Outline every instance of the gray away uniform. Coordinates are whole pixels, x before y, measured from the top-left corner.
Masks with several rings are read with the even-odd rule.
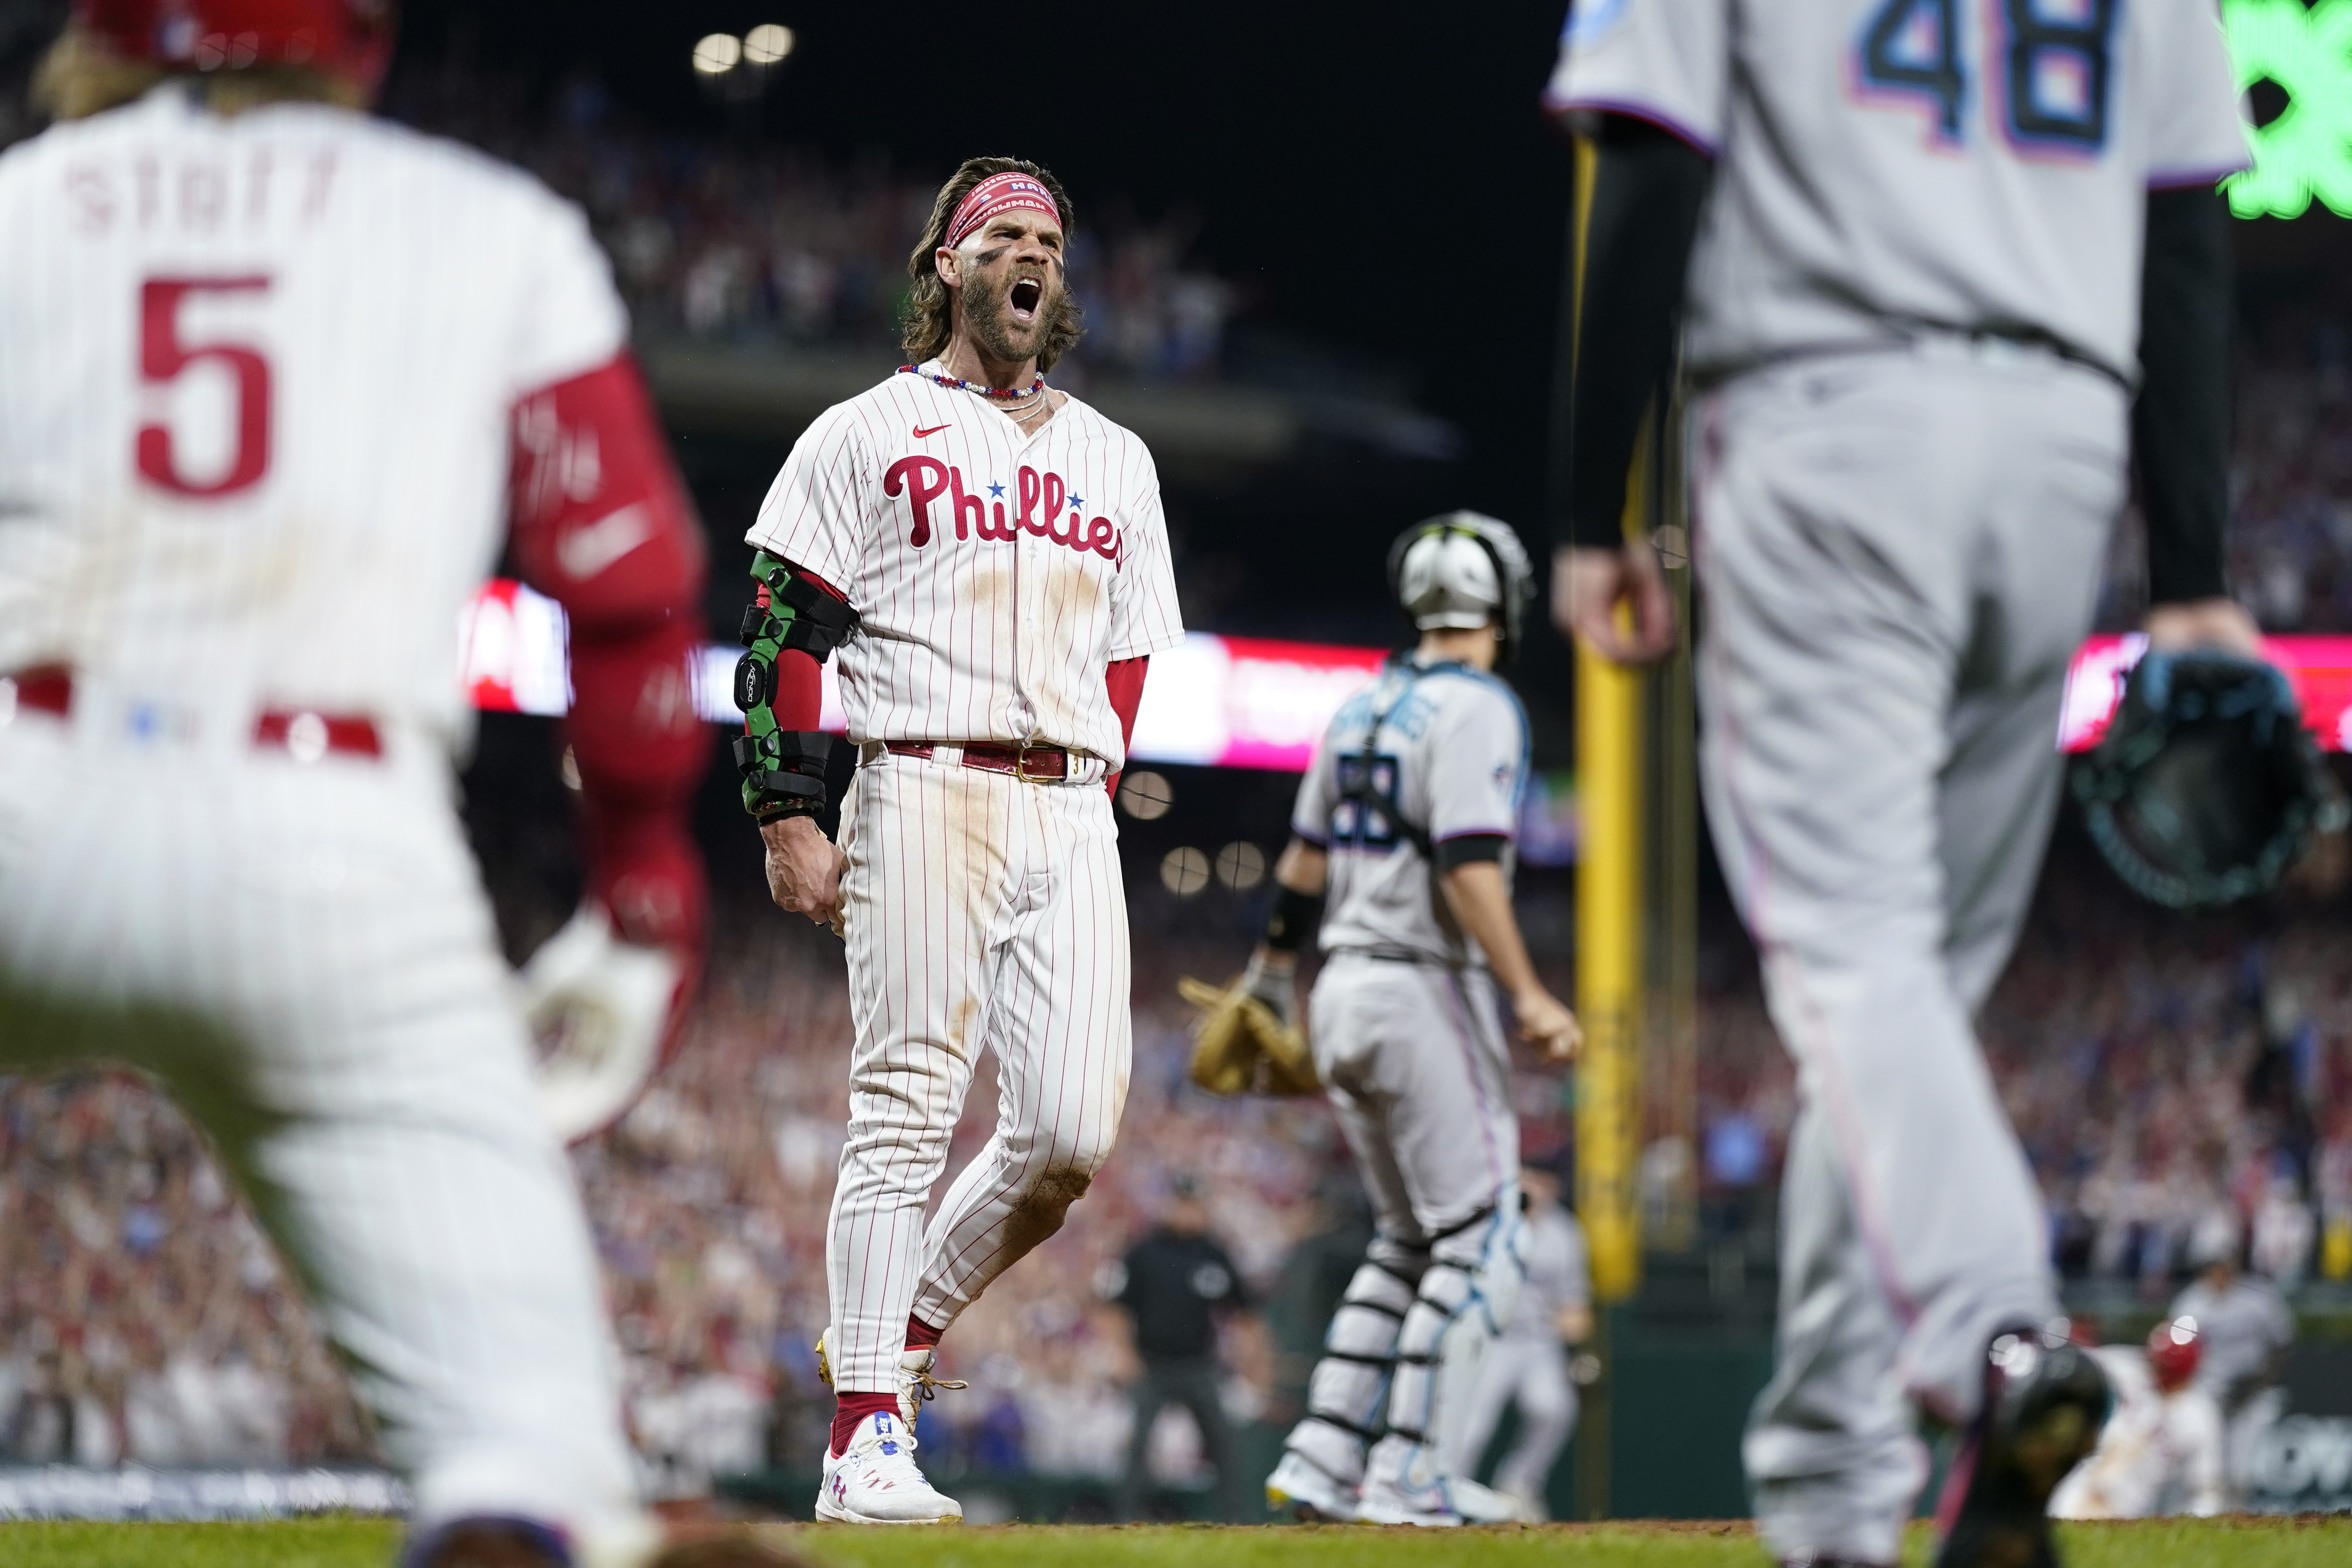
[[[1381,1440],[1373,1467],[1415,1489],[1432,1483],[1442,1410],[1461,1405],[1484,1347],[1509,1317],[1522,1275],[1525,1231],[1517,1201],[1518,1137],[1509,1095],[1509,1058],[1485,958],[1450,916],[1433,863],[1450,839],[1502,837],[1506,875],[1528,761],[1528,727],[1518,699],[1501,680],[1453,663],[1417,667],[1400,659],[1335,716],[1297,796],[1292,832],[1329,852],[1328,900],[1319,944],[1328,958],[1310,997],[1313,1057],[1374,1206],[1377,1237],[1335,1317],[1309,1387],[1308,1412],[1287,1441],[1323,1471],[1352,1486],[1365,1475],[1368,1441]]]
[[[1555,1203],[1529,1214],[1526,1278],[1517,1308],[1483,1366],[1472,1395],[1456,1413],[1447,1412],[1449,1467],[1455,1475],[1473,1475],[1507,1407],[1517,1406],[1520,1422],[1515,1442],[1498,1460],[1493,1483],[1497,1490],[1541,1509],[1551,1471],[1574,1428],[1579,1407],[1569,1348],[1560,1338],[1559,1317],[1567,1310],[1590,1308],[1590,1283],[1584,1235],[1574,1215]]]
[[[1971,1019],[2007,962],[2034,883],[2059,792],[2054,734],[2069,658],[2088,627],[2106,533],[2123,499],[2147,190],[2209,183],[2245,161],[2230,67],[2211,0],[2143,0],[2065,14],[2025,4],[1912,6],[1871,0],[1579,0],[1549,97],[1558,110],[1629,115],[1666,128],[1715,159],[1689,281],[1685,362],[1704,387],[1690,435],[1699,569],[1707,597],[1700,683],[1703,789],[1722,865],[1760,951],[1772,1018],[1799,1067],[1802,1106],[1788,1151],[1778,1366],[1743,1448],[1764,1537],[1775,1553],[1892,1562],[1926,1469],[1912,1401],[1961,1421],[1975,1414],[1990,1334],[2057,1312],[2039,1194],[1974,1037]]]

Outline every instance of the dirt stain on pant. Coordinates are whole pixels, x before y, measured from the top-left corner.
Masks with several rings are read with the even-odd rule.
[[[1091,1184],[1091,1174],[1073,1168],[1047,1172],[1015,1203],[1003,1224],[1003,1251],[1017,1259],[1058,1232],[1065,1223],[1069,1206],[1086,1194]]]

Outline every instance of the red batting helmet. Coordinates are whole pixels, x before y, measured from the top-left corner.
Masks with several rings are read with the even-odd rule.
[[[393,0],[75,0],[74,14],[80,26],[123,58],[178,68],[210,71],[258,65],[306,67],[374,87],[390,61],[393,26]]]
[[[2159,1388],[2168,1393],[2187,1384],[2194,1375],[2201,1356],[2201,1334],[2195,1318],[2184,1316],[2158,1323],[2146,1341],[2146,1352],[2149,1364]]]

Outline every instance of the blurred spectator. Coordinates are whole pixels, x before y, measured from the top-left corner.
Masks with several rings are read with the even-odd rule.
[[[1573,1431],[1579,1405],[1568,1352],[1589,1337],[1591,1325],[1590,1281],[1583,1232],[1576,1218],[1560,1205],[1560,1177],[1551,1170],[1530,1166],[1521,1172],[1530,1237],[1526,1280],[1512,1316],[1486,1354],[1448,1460],[1449,1473],[1474,1478],[1505,1410],[1516,1407],[1520,1424],[1515,1440],[1497,1463],[1492,1484],[1538,1521],[1549,1518],[1546,1492],[1552,1468]]]
[[[1179,1175],[1171,1182],[1169,1202],[1159,1222],[1104,1276],[1102,1294],[1129,1313],[1139,1373],[1132,1388],[1134,1413],[1120,1498],[1121,1518],[1139,1519],[1152,1474],[1153,1439],[1162,1410],[1177,1405],[1192,1414],[1204,1457],[1215,1472],[1220,1518],[1242,1523],[1259,1511],[1248,1509],[1233,1426],[1226,1412],[1216,1344],[1221,1320],[1249,1307],[1248,1298],[1234,1261],[1210,1232],[1210,1214],[1191,1177]]]

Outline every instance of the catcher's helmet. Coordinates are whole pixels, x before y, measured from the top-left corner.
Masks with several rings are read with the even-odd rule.
[[[1534,595],[1533,573],[1527,552],[1507,523],[1467,510],[1430,518],[1406,530],[1394,542],[1387,561],[1391,585],[1398,602],[1417,629],[1478,627],[1493,619],[1501,631],[1498,663],[1507,663],[1519,640],[1525,606]]]
[[[74,15],[80,26],[122,58],[175,68],[209,71],[259,66],[304,67],[372,86],[382,79],[392,53],[393,0],[75,0]]]
[[[2151,1331],[2146,1342],[2146,1352],[2150,1368],[2160,1389],[2168,1393],[2189,1383],[2195,1374],[2201,1357],[2202,1336],[2196,1318],[2184,1316],[2159,1322]]]

